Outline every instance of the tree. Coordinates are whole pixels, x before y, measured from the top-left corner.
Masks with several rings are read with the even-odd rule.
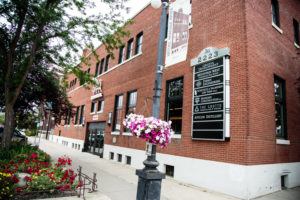
[[[2,138],[2,148],[10,148],[10,139],[15,126],[16,117],[17,113],[22,115],[23,110],[31,105],[29,93],[33,92],[36,94],[38,88],[30,90],[36,78],[42,78],[39,83],[41,88],[45,89],[52,86],[44,83],[54,83],[46,77],[50,74],[39,77],[39,75],[46,70],[49,63],[54,63],[64,68],[65,74],[69,73],[73,73],[79,78],[87,83],[95,83],[90,76],[81,71],[82,64],[89,64],[89,59],[81,57],[79,60],[72,52],[78,53],[82,48],[89,47],[96,56],[91,40],[91,38],[96,38],[104,44],[108,52],[112,54],[112,50],[120,47],[122,43],[120,38],[130,33],[124,29],[126,25],[120,18],[119,11],[124,8],[123,4],[125,0],[103,0],[102,2],[108,4],[113,10],[106,14],[91,15],[87,17],[86,10],[88,8],[93,7],[93,3],[88,0],[4,0],[0,2],[0,86],[3,86],[4,102],[0,107],[5,107],[5,123],[4,134]],[[65,102],[63,90],[59,89],[55,89],[58,99]],[[57,107],[55,112],[61,115],[65,107]],[[57,101],[57,99],[46,96],[40,99]],[[114,32],[114,36],[110,35]]]

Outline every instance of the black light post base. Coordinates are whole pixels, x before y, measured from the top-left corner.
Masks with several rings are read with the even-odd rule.
[[[147,159],[143,162],[145,166],[145,168],[141,170],[136,170],[136,175],[139,176],[138,183],[137,193],[137,197],[136,200],[160,200],[161,189],[161,185],[162,179],[166,178],[165,177],[165,174],[158,171],[158,169],[156,168],[159,164],[155,157],[156,157],[156,145],[152,145],[152,150],[151,155],[147,157]]]

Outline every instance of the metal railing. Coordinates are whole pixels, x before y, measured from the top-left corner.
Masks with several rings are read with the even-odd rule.
[[[82,168],[80,165],[79,168],[77,171],[78,171],[79,185],[78,197],[80,197],[82,193],[83,199],[85,199],[84,194],[85,194],[85,190],[88,190],[88,193],[92,193],[92,192],[96,191],[97,187],[97,182],[96,173],[93,173],[93,178],[91,178],[87,175],[82,172]],[[86,186],[91,186],[91,188],[89,187]]]

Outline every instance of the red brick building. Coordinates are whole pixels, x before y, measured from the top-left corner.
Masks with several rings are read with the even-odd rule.
[[[165,150],[158,148],[157,158],[160,163],[160,170],[183,182],[246,199],[252,198],[279,190],[285,187],[300,186],[300,102],[295,83],[300,74],[299,36],[300,4],[298,0],[238,1],[233,0],[223,1],[193,1],[191,7],[191,22],[189,29],[187,60],[168,67],[163,71],[163,84],[160,109],[160,119],[173,120],[173,127],[176,133]],[[71,101],[77,108],[77,115],[68,123],[68,119],[55,128],[53,140],[70,147],[98,154],[106,159],[110,159],[139,168],[143,167],[142,161],[146,159],[145,150],[145,141],[136,138],[124,130],[122,122],[127,113],[133,112],[147,116],[151,115],[160,19],[160,11],[148,5],[133,17],[135,23],[129,26],[132,35],[123,39],[125,46],[114,52],[116,59],[112,60],[106,52],[104,46],[100,46],[97,50],[100,60],[99,64],[87,50],[84,54],[91,57],[91,65],[84,68],[87,73],[95,74],[100,86],[86,91],[73,74],[69,76],[70,88],[68,93]],[[225,140],[219,141],[192,138],[193,103],[195,82],[191,60],[196,59],[207,46],[222,49],[226,47],[230,53],[230,89],[230,93],[226,93],[230,99],[230,121]]]

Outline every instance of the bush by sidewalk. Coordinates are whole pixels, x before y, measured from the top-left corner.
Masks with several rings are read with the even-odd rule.
[[[42,195],[48,198],[60,194],[64,196],[72,193],[64,191],[74,190],[75,188],[80,186],[78,182],[75,179],[77,175],[73,170],[66,168],[71,166],[71,159],[66,157],[61,158],[55,163],[52,162],[50,156],[36,147],[27,144],[21,145],[17,143],[13,143],[11,149],[0,153],[0,199],[22,199],[26,196],[27,199],[33,199],[36,195],[40,199]],[[25,185],[18,185],[23,181],[20,173],[27,173],[27,176],[24,176]]]

